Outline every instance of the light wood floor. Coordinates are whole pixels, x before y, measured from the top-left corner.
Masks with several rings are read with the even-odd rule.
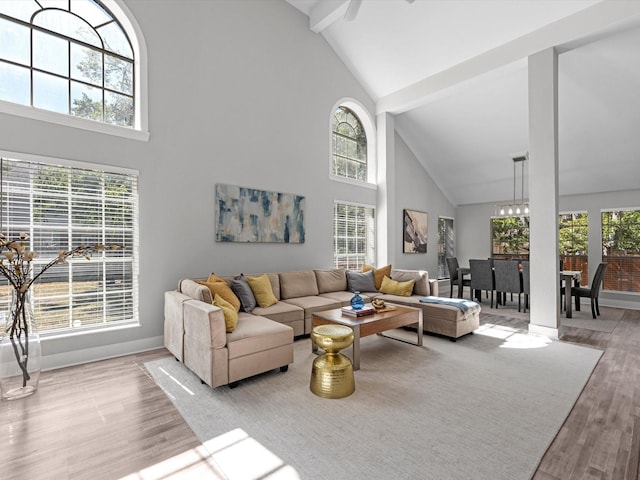
[[[118,479],[126,476],[128,480],[180,478],[221,478],[207,461],[200,443],[164,393],[146,373],[143,363],[169,354],[165,349],[42,373],[39,391],[29,398],[12,402],[0,402],[0,466],[3,480],[44,479]],[[602,479],[638,480],[638,465],[640,458],[640,311],[627,310],[612,334],[566,327],[563,341],[604,349],[604,354],[562,428],[543,458],[533,478],[539,480]],[[527,320],[483,315],[482,321],[527,329]]]

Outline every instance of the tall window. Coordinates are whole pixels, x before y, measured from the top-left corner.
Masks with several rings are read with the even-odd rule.
[[[10,238],[15,238],[23,231],[30,236],[28,249],[39,253],[33,264],[33,271],[39,272],[38,266],[45,264],[57,256],[59,250],[68,250],[83,244],[123,245],[123,250],[107,250],[94,255],[90,260],[83,258],[68,259],[68,264],[58,264],[49,269],[32,287],[35,312],[40,331],[63,333],[116,326],[138,322],[137,294],[137,173],[109,171],[3,158],[0,162],[2,192],[0,216],[0,230]],[[11,289],[6,281],[0,285],[0,311],[7,311]]]
[[[628,292],[640,292],[640,210],[613,210],[601,212],[602,228],[602,261],[608,264],[604,281],[604,289]]]
[[[339,106],[334,113],[332,129],[333,158],[332,173],[337,176],[358,180],[365,182],[368,180],[367,175],[368,166],[367,163],[367,137],[363,124],[352,110],[344,106]]]
[[[446,257],[450,257],[455,256],[454,220],[451,218],[439,217],[438,222],[439,237],[438,248],[438,279],[448,278],[450,277],[446,261]]]
[[[334,264],[336,268],[359,269],[363,264],[375,265],[375,212],[373,207],[337,202],[334,205],[333,225],[334,253]]]
[[[560,213],[559,222],[559,254],[565,270],[582,271],[583,278],[588,278],[588,212]]]
[[[496,258],[528,258],[529,254],[529,216],[521,217],[497,217],[491,219],[492,256]]]
[[[94,0],[28,0],[12,1],[0,0],[0,100],[120,126],[131,127],[135,126],[134,69],[134,56],[131,42],[120,23],[101,2]]]

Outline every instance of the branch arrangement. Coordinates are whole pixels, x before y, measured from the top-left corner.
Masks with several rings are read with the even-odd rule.
[[[33,261],[38,256],[37,252],[27,249],[29,235],[21,232],[18,239],[9,239],[0,232],[0,256],[0,272],[9,282],[13,288],[14,300],[11,307],[10,318],[4,333],[9,338],[23,378],[22,386],[25,387],[30,377],[27,366],[29,357],[29,340],[30,328],[27,301],[30,286],[43,275],[48,269],[57,264],[68,263],[67,258],[83,256],[89,261],[93,254],[107,250],[116,250],[124,248],[120,245],[111,245],[107,247],[101,244],[91,245],[80,245],[70,250],[59,250],[58,256],[43,266],[37,274],[33,275]]]

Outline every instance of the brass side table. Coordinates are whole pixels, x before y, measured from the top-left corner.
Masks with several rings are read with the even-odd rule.
[[[311,341],[326,352],[314,359],[312,369],[310,383],[310,390],[319,397],[334,399],[341,398],[351,395],[355,390],[355,384],[352,364],[350,359],[339,352],[353,344],[354,335],[350,327],[339,325],[321,325],[313,328],[311,335]]]

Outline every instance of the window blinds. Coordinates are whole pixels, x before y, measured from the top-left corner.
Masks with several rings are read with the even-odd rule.
[[[35,314],[40,332],[66,332],[90,328],[102,328],[138,321],[137,298],[137,175],[133,174],[4,158],[0,162],[1,192],[0,229],[7,238],[16,238],[22,231],[29,234],[28,249],[39,253],[31,269],[37,274],[42,266],[57,256],[59,250],[69,250],[82,244],[123,245],[123,249],[98,252],[88,260],[83,257],[70,258],[67,264],[58,264],[49,269],[31,288]],[[11,289],[4,278],[0,278],[0,308],[7,312]]]

